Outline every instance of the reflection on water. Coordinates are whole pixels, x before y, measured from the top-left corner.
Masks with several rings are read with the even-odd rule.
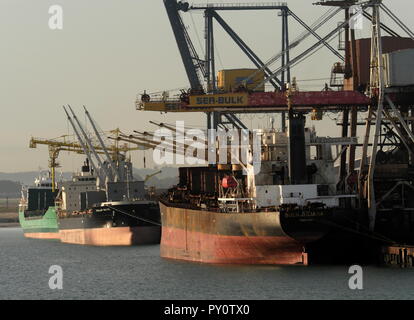
[[[310,267],[294,266],[287,267],[273,266],[246,266],[206,265],[161,259],[159,255],[159,246],[123,247],[91,247],[63,244],[57,241],[25,239],[20,229],[14,228],[0,228],[0,299],[167,299],[366,299],[414,299],[414,269],[396,269],[372,267],[364,267],[364,290],[356,291],[348,289],[348,266],[314,266]],[[63,269],[63,290],[50,290],[48,284],[50,275],[48,271],[51,265],[60,265]]]

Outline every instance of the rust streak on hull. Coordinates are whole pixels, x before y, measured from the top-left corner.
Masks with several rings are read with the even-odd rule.
[[[229,264],[241,264],[308,265],[307,256],[303,249],[303,245],[285,234],[281,227],[278,212],[268,213],[264,212],[251,214],[245,213],[238,213],[234,214],[170,207],[160,202],[162,218],[161,257],[166,258],[206,263]]]
[[[307,265],[306,255],[303,251],[301,245],[286,237],[267,237],[223,236],[194,232],[171,228],[162,228],[161,251],[161,256],[165,258],[184,260],[207,263],[224,264],[278,264],[283,265],[300,264]]]

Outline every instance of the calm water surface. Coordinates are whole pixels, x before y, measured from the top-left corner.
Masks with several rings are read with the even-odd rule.
[[[364,267],[364,289],[355,291],[348,288],[348,266],[299,267],[255,266],[227,266],[205,265],[167,260],[159,258],[159,246],[125,247],[91,247],[63,244],[57,241],[25,239],[19,228],[0,228],[0,299],[258,299],[262,300],[269,299],[414,299],[414,269],[398,269],[371,267]],[[51,275],[48,271],[51,265],[60,265],[63,270],[63,290],[49,290],[48,282]]]

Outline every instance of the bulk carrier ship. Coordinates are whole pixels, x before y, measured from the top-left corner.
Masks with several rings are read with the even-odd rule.
[[[411,200],[413,193],[413,153],[414,135],[412,102],[414,98],[413,60],[414,34],[381,0],[371,1],[344,0],[340,1],[320,1],[315,4],[330,7],[310,28],[284,3],[225,4],[191,5],[184,1],[164,0],[164,4],[191,88],[171,100],[166,94],[161,99],[144,93],[136,106],[138,110],[161,112],[206,112],[208,129],[227,128],[248,129],[237,115],[276,112],[282,115],[282,132],[288,140],[286,157],[272,158],[257,176],[247,169],[231,163],[197,168],[180,168],[180,184],[169,191],[160,201],[162,224],[161,256],[169,258],[216,263],[250,263],[307,264],[310,260],[322,258],[347,259],[352,262],[370,261],[382,251],[386,259],[404,261],[405,265],[414,264],[413,208]],[[277,10],[282,18],[282,50],[264,63],[219,14],[223,11]],[[321,120],[329,111],[341,115],[337,122],[341,127],[341,147],[337,154],[339,165],[335,175],[332,171],[333,164],[323,158],[324,166],[318,167],[308,155],[303,133],[305,116],[310,113],[312,120]],[[322,90],[289,93],[287,87],[292,86],[291,67],[308,58],[324,46],[341,60],[332,67],[330,83]],[[257,69],[243,69],[221,70],[216,78],[214,21],[220,24]],[[205,57],[200,58],[182,18],[186,12],[203,11],[205,19]],[[353,25],[364,17],[371,21],[372,36],[368,39],[357,39]],[[322,38],[314,32],[341,11],[346,14],[335,29]],[[289,37],[288,17],[292,17],[308,30],[293,42]],[[290,50],[299,46],[301,42],[312,34],[319,41],[291,60]],[[404,38],[381,21],[381,12],[385,12],[410,38]],[[340,34],[339,51],[329,44],[335,34]],[[356,142],[359,125],[365,126],[362,143]],[[317,158],[325,153],[322,145],[317,148]],[[282,63],[273,72],[269,67],[277,61]],[[361,156],[358,168],[356,158],[358,146]],[[274,87],[266,92],[265,83]],[[357,121],[362,113],[365,121]],[[406,247],[391,247],[399,243]],[[384,30],[390,37],[381,36]],[[262,196],[270,197],[263,203]],[[353,13],[356,4],[360,10]],[[366,9],[372,9],[372,15],[367,13]]]
[[[254,174],[252,164],[222,164],[204,167],[184,167],[179,169],[180,184],[170,190],[160,201],[162,225],[161,257],[209,263],[229,264],[308,264],[307,244],[317,241],[336,229],[334,222],[339,223],[344,216],[349,218],[353,216],[352,209],[339,204],[345,200],[353,201],[355,196],[337,193],[336,188],[338,173],[335,169],[331,149],[334,144],[351,143],[346,139],[318,138],[314,130],[304,128],[303,118],[299,118],[297,124],[288,137],[286,133],[267,130],[260,132],[261,146],[261,168],[259,173]],[[311,157],[311,147],[315,147],[318,151],[314,158]],[[289,170],[289,158],[293,167]],[[247,174],[242,172],[249,167]]]
[[[145,187],[145,181],[135,179],[133,175],[133,169],[130,157],[127,157],[127,152],[138,149],[119,145],[117,138],[120,133],[119,129],[112,131],[117,137],[109,137],[117,141],[109,147],[104,141],[95,123],[85,107],[85,113],[94,131],[97,142],[92,140],[92,136],[88,134],[69,105],[72,117],[64,107],[68,119],[77,137],[77,141],[68,141],[67,136],[51,140],[36,138],[31,138],[30,147],[35,149],[39,144],[48,145],[52,178],[49,184],[47,202],[48,209],[45,217],[54,219],[54,235],[65,243],[88,245],[107,246],[111,245],[116,246],[142,244],[157,244],[160,240],[160,217],[158,203],[150,198]],[[50,192],[57,189],[54,177],[55,168],[59,166],[57,159],[60,151],[66,151],[86,155],[86,160],[79,173],[74,175],[71,180],[60,183],[58,192]],[[34,200],[29,200],[29,207]]]
[[[114,182],[106,182],[103,188],[99,186],[99,180],[90,167],[87,160],[80,174],[74,175],[71,181],[63,182],[56,200],[55,210],[58,217],[59,234],[61,242],[76,244],[104,246],[111,245],[115,246],[145,244],[157,244],[160,240],[160,232],[159,209],[156,201],[146,200],[146,192],[143,181],[134,180],[132,173],[132,165],[130,161],[119,160],[119,168],[123,168],[120,181]]]
[[[57,199],[56,209],[59,222],[59,232],[61,241],[67,243],[90,245],[119,245],[152,244],[159,243],[160,238],[159,211],[157,203],[146,199],[144,181],[134,180],[131,160],[127,158],[126,153],[122,153],[117,143],[110,149],[104,142],[91,116],[85,107],[85,114],[89,120],[99,144],[94,145],[73,110],[68,106],[72,114],[72,118],[64,106],[64,110],[71,125],[78,139],[79,145],[87,159],[81,173],[73,177],[72,181],[63,183]],[[100,153],[105,156],[102,160]]]

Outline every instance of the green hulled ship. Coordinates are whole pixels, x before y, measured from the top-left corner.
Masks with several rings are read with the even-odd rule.
[[[19,204],[19,221],[24,233],[25,237],[31,238],[48,239],[60,239],[56,213],[54,207],[54,203],[57,191],[52,189],[52,181],[50,177],[40,177],[35,180],[35,185],[27,188],[23,188],[21,200]]]

